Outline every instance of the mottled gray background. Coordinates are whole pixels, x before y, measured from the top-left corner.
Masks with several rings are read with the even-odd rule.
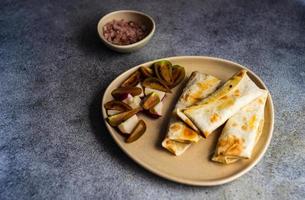
[[[226,1],[222,0],[164,1],[146,1],[130,0],[126,1],[96,0],[44,1],[38,0],[14,1],[0,0],[0,177],[0,199],[244,199],[305,199],[305,67],[305,1],[298,0],[284,1]],[[256,167],[244,176],[233,182],[222,186],[209,188],[185,186],[168,181],[151,174],[134,163],[119,149],[107,132],[101,120],[99,112],[99,102],[105,88],[116,76],[133,66],[153,59],[177,55],[204,55],[220,57],[235,61],[249,67],[263,79],[272,93],[276,111],[274,136],[271,145],[263,159]],[[120,54],[110,51],[101,44],[96,33],[96,25],[100,17],[109,12],[117,9],[134,9],[148,13],[155,19],[157,26],[155,36],[146,48],[131,54]]]

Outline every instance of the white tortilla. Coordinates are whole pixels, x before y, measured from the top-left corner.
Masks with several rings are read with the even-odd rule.
[[[162,141],[162,146],[177,156],[182,154],[193,142],[198,142],[201,137],[198,133],[191,129],[192,125],[188,126],[177,118],[177,115],[180,109],[190,106],[206,97],[213,92],[214,92],[220,83],[220,80],[212,76],[198,72],[193,72],[177,103],[170,121],[168,132],[166,138]],[[186,117],[181,119],[187,123],[191,121]]]
[[[200,135],[196,132],[187,126],[184,122],[178,121],[172,121],[169,126],[168,132],[167,135],[168,139],[174,140],[178,142],[198,142],[200,138]]]
[[[246,70],[241,70],[230,79],[219,89],[216,92],[200,102],[197,105],[189,107],[183,110],[184,114],[190,119],[205,137],[206,137],[228,120],[232,116],[236,113],[242,108],[258,97],[265,93],[265,90],[258,88],[252,80],[248,76]]]
[[[212,160],[226,164],[232,163],[237,161],[241,159],[247,159],[251,158],[252,153],[255,146],[257,142],[260,137],[262,131],[264,119],[264,114],[265,104],[268,94],[266,91],[264,94],[257,98],[234,115],[227,121],[220,137],[219,138],[214,156],[213,156]]]
[[[179,142],[166,138],[165,138],[162,143],[162,146],[175,155],[178,156],[184,153],[186,150],[191,144],[189,143],[185,143]]]

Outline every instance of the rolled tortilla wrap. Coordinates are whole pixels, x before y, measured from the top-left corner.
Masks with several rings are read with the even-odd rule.
[[[228,120],[232,116],[236,113],[242,108],[258,97],[264,94],[265,90],[258,88],[254,82],[248,77],[246,70],[242,70],[231,78],[220,88],[214,93],[207,98],[198,103],[194,106],[189,107],[183,110],[183,112],[194,124],[200,131],[204,137],[206,137]]]
[[[188,118],[184,119],[185,123],[179,120],[177,116],[177,111],[188,106],[192,105],[206,97],[213,92],[214,92],[220,83],[220,80],[212,76],[198,72],[193,72],[190,77],[187,84],[182,93],[176,105],[171,118],[168,131],[166,138],[162,141],[162,146],[177,156],[182,154],[191,144],[192,142],[196,142],[200,139],[200,135],[196,132],[193,129],[196,129],[196,127],[192,129],[191,130],[192,124],[188,124],[189,120]],[[184,124],[186,123],[189,125]]]
[[[251,158],[252,153],[255,146],[261,135],[264,121],[264,115],[265,103],[269,92],[264,92],[264,94],[257,98],[234,115],[228,120],[219,138],[214,155],[212,159],[213,160],[221,163],[228,164],[235,162],[241,159],[247,159]]]

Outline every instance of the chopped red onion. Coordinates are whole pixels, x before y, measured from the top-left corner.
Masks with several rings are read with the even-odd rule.
[[[106,40],[114,44],[121,45],[126,45],[131,44],[137,42],[141,40],[148,34],[145,25],[139,24],[135,22],[131,21],[127,22],[122,19],[123,20],[114,20],[110,22],[107,23],[103,28],[103,34]]]

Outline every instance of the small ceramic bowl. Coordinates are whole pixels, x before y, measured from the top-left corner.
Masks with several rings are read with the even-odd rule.
[[[111,49],[118,52],[127,53],[135,51],[145,46],[153,36],[155,29],[155,23],[153,19],[149,16],[141,12],[129,10],[122,10],[118,11],[112,12],[102,17],[98,23],[97,29],[98,33],[104,44],[110,48]],[[112,21],[113,20],[120,20],[123,19],[126,21],[133,21],[139,24],[141,24],[145,25],[148,30],[148,34],[146,37],[139,41],[135,43],[128,45],[117,45],[110,42],[105,39],[103,33],[103,28],[105,24]]]

